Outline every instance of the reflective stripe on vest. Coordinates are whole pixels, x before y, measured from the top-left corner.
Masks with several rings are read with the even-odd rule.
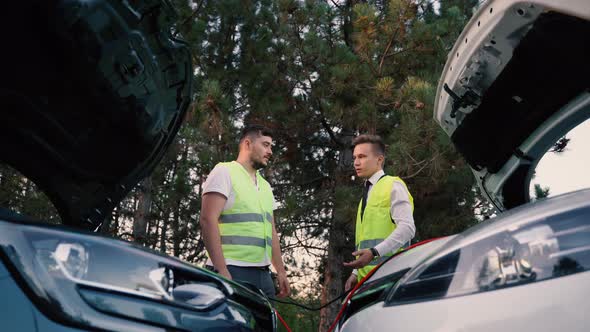
[[[237,214],[229,214],[221,215],[220,218],[220,222],[224,223],[247,222],[251,221],[264,222],[264,215],[256,213],[239,213]]]
[[[245,245],[256,246],[264,248],[268,245],[271,246],[272,244],[272,238],[267,237],[266,239],[262,239],[253,237],[239,236],[221,236],[221,244],[228,244]]]
[[[236,198],[234,204],[230,209],[222,211],[219,222],[219,227],[223,254],[226,259],[251,263],[260,263],[272,257],[272,225],[273,197],[271,187],[265,179],[257,172],[258,191],[251,177],[241,164],[235,162],[221,163],[229,169],[233,191]]]
[[[357,249],[368,249],[374,247],[382,242],[385,239],[373,239],[369,240],[363,240],[357,245]]]
[[[363,216],[361,221],[361,208],[362,200],[359,204],[357,214],[355,238],[356,249],[368,249],[376,246],[391,234],[396,229],[396,224],[392,221],[390,212],[391,206],[391,193],[394,182],[399,182],[407,189],[405,183],[398,177],[388,176],[384,176],[372,187]],[[377,265],[393,255],[393,251],[388,253],[380,253],[382,257],[377,257],[366,266],[357,270],[357,276],[359,280],[361,279]],[[413,207],[413,199],[408,190],[408,198]]]

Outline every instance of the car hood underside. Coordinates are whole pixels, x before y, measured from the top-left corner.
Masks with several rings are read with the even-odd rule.
[[[590,22],[555,13],[547,13],[540,17],[515,50],[512,58],[498,77],[481,98],[481,104],[465,118],[452,135],[452,140],[471,166],[477,169],[486,168],[493,173],[497,172],[526,138],[556,111],[590,87]]]
[[[450,55],[438,88],[435,109],[435,117],[450,137],[455,146],[468,162],[484,192],[501,211],[529,202],[529,182],[541,157],[557,140],[590,115],[590,61],[590,21],[539,6],[507,1],[489,1],[474,17],[459,39]]]
[[[171,143],[189,106],[192,72],[191,58],[187,46],[171,36],[170,27],[175,12],[163,1],[150,1],[148,5],[131,5],[127,2],[111,1],[36,1],[13,5],[15,11],[26,11],[29,20],[23,21],[21,14],[0,23],[4,43],[11,50],[3,55],[0,101],[3,111],[0,127],[0,159],[36,183],[55,205],[65,224],[96,228],[137,182],[151,172]]]

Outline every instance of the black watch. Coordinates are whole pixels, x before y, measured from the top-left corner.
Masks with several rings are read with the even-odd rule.
[[[373,247],[369,249],[373,255],[374,257],[378,257],[380,256],[378,251]]]

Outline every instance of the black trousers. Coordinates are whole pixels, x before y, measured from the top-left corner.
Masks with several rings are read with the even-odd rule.
[[[227,267],[234,281],[244,284],[247,283],[254,286],[262,291],[268,298],[275,298],[275,287],[272,279],[270,270],[268,266],[260,267],[244,267],[232,265],[228,265]],[[217,272],[213,267],[207,264],[206,269]]]

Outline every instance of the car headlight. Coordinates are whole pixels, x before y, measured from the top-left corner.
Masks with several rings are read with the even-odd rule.
[[[588,220],[590,211],[587,207],[532,222],[521,224],[505,224],[496,230],[456,248],[451,247],[428,260],[402,278],[389,295],[386,302],[390,305],[458,296],[506,288],[568,275],[590,270],[590,224]]]
[[[95,316],[96,312],[184,330],[194,330],[200,328],[204,319],[217,322],[219,328],[230,328],[237,322],[245,327],[256,326],[255,317],[247,308],[232,299],[239,295],[231,284],[208,271],[195,268],[178,260],[139,248],[129,243],[89,234],[66,232],[56,228],[16,224],[0,221],[0,253],[7,266],[40,309],[55,319],[75,325],[96,327],[111,330],[120,329],[109,320]]]

